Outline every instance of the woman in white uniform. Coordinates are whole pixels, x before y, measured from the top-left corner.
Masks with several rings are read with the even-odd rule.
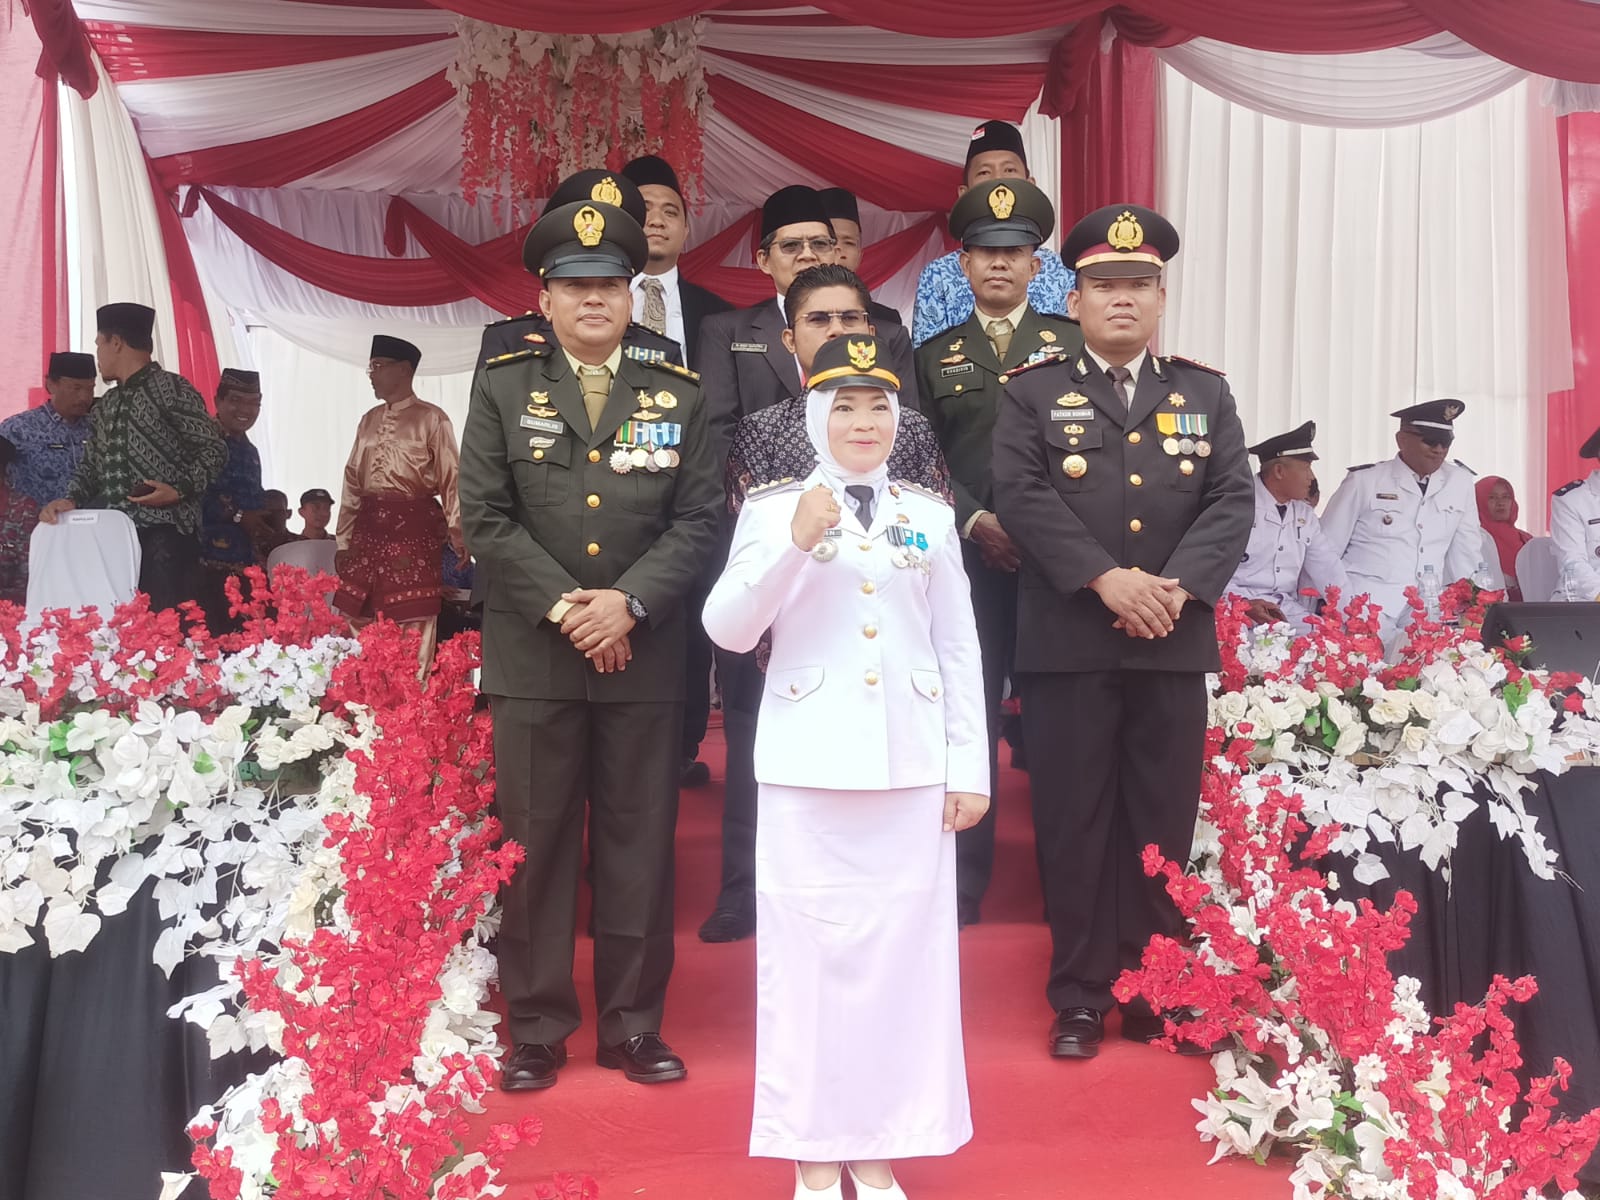
[[[860,1200],[904,1200],[891,1160],[951,1154],[971,1137],[959,1000],[954,832],[974,825],[988,808],[988,762],[978,641],[951,507],[935,494],[886,478],[898,415],[898,378],[878,362],[885,352],[870,334],[829,341],[815,356],[805,419],[819,464],[809,477],[752,490],[740,515],[729,563],[704,606],[704,623],[713,641],[732,652],[747,652],[770,627],[773,641],[754,747],[758,800],[756,876],[758,950],[757,1063],[751,1155],[795,1160],[799,1200],[842,1197],[842,1173],[850,1172]]]

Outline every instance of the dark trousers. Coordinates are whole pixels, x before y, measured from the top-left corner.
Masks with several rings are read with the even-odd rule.
[[[681,759],[685,762],[696,760],[708,727],[711,704],[711,689],[712,645],[702,623],[702,610],[710,586],[702,583],[687,598],[688,630],[686,664],[686,685]]]
[[[1021,675],[1022,719],[1028,748],[1035,828],[1044,872],[1043,886],[1053,945],[1047,996],[1053,1009],[1083,1006],[1108,1011],[1112,1005],[1111,985],[1122,969],[1138,965],[1145,944],[1155,933],[1180,936],[1183,923],[1159,881],[1145,877],[1140,862],[1143,846],[1154,843],[1167,858],[1186,862],[1192,842],[1202,777],[1207,708],[1204,675],[1197,673],[1113,671]]]
[[[198,600],[200,593],[199,545],[194,532],[184,532],[171,525],[149,525],[136,528],[141,550],[141,565],[137,588],[149,596],[151,609],[157,611],[177,607],[185,601]]]
[[[753,761],[757,718],[766,677],[758,666],[756,653],[734,654],[717,647],[715,655],[723,708],[723,723],[726,746],[726,762],[722,832],[722,881],[716,907],[739,911],[754,910],[757,790]]]
[[[962,910],[975,911],[984,897],[991,878],[995,845],[995,821],[999,779],[1000,707],[1006,680],[1011,674],[1016,642],[1017,574],[987,568],[975,546],[963,542],[963,556],[971,592],[981,651],[985,709],[988,723],[991,807],[978,824],[957,834],[957,881],[958,903]]]
[[[498,808],[506,836],[524,846],[527,855],[504,894],[504,914],[498,941],[501,988],[508,1004],[510,1033],[515,1043],[552,1044],[572,1033],[580,1024],[580,1008],[572,976],[577,898],[588,799],[594,879],[594,981],[600,1045],[615,1045],[637,1034],[660,1031],[666,989],[673,963],[674,836],[678,795],[676,755],[681,736],[682,704],[639,702],[605,704],[492,697]]]

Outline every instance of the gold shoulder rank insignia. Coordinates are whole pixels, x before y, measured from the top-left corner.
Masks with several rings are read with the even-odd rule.
[[[534,357],[536,352],[531,349],[525,349],[492,357],[486,361],[485,366],[496,366],[528,358]]]
[[[1195,367],[1219,376],[1225,376],[1225,371],[1220,368],[1193,358],[1170,354],[1166,356],[1169,361]]]
[[[1025,373],[1047,364],[1053,364],[1064,363],[1065,359],[1057,355],[1047,355],[1032,361],[1028,361],[1006,370],[1006,372],[998,377],[1000,383],[1005,384],[1017,378]]]
[[[663,359],[645,364],[652,368],[669,371],[698,384],[701,378],[698,373],[686,367],[672,363]]]
[[[907,480],[901,479],[896,481],[896,486],[903,491],[910,492],[927,498],[947,507],[953,507],[948,499],[936,491],[919,484]]]
[[[803,481],[791,476],[781,478],[749,489],[746,494],[747,501],[768,495],[778,494],[785,491],[798,489],[802,486]]]

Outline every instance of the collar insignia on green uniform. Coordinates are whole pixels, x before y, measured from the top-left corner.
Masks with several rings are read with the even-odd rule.
[[[1039,338],[1043,343],[1052,344],[1057,340],[1057,335],[1051,330],[1045,329],[1040,331]]]

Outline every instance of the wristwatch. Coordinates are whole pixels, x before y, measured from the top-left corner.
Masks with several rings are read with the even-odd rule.
[[[636,596],[627,592],[623,592],[629,614],[637,622],[642,622],[648,619],[648,610],[642,601]]]

